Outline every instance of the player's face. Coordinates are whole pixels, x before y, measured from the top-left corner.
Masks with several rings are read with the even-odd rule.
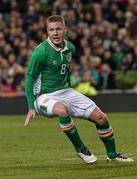
[[[51,41],[54,45],[58,47],[62,45],[64,42],[64,38],[66,29],[65,25],[61,22],[50,22],[52,23],[48,23],[48,27],[47,29],[49,37]]]

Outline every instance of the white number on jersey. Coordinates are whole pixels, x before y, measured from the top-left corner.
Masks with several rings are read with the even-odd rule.
[[[66,64],[62,64],[60,74],[63,74],[61,75],[65,74],[66,70]]]

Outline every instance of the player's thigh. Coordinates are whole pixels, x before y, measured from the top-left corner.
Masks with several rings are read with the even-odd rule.
[[[69,100],[69,107],[71,115],[75,117],[82,117],[87,119],[97,106],[96,105],[94,101],[93,101],[89,98],[78,92],[74,90],[72,90]]]
[[[51,98],[50,98],[45,94],[43,95],[42,95],[35,100],[34,105],[36,110],[38,114],[48,116],[52,116],[54,115],[52,110],[54,105],[56,105],[54,104],[58,102],[57,101]]]
[[[44,94],[42,95],[35,100],[34,105],[36,110],[38,114],[48,116],[67,116],[69,113],[68,107],[58,98],[56,98],[50,94],[51,95],[47,94]]]

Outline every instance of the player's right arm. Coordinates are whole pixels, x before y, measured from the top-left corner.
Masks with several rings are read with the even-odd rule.
[[[41,72],[43,68],[44,62],[44,58],[41,51],[37,50],[34,50],[33,54],[32,52],[32,55],[29,60],[28,65],[26,77],[25,82],[25,90],[27,98],[28,106],[29,110],[26,117],[25,121],[25,125],[26,127],[29,123],[31,119],[35,117],[36,113],[34,106],[34,94],[33,90],[34,84],[36,80]]]
[[[26,116],[24,125],[25,127],[29,125],[29,124],[33,117],[34,119],[36,115],[36,111],[33,109],[29,109],[29,110]]]

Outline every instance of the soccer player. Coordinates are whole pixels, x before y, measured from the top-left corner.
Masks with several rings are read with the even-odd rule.
[[[115,145],[113,130],[108,121],[106,114],[102,112],[98,106],[89,98],[77,92],[70,87],[70,82],[69,80],[70,74],[69,70],[72,57],[75,52],[75,48],[72,43],[66,40],[65,37],[66,28],[64,20],[62,16],[58,15],[54,15],[47,18],[47,26],[48,38],[40,44],[35,48],[29,61],[28,66],[26,77],[25,86],[28,103],[29,110],[26,117],[25,122],[25,126],[28,126],[29,122],[36,116],[36,113],[41,115],[50,117],[54,116],[58,116],[60,120],[60,126],[63,131],[72,143],[75,149],[78,156],[86,163],[94,163],[97,159],[88,149],[81,139],[77,130],[74,124],[72,117],[82,117],[95,124],[97,129],[97,132],[106,149],[107,157],[107,161],[113,161],[132,162],[133,160],[127,157],[122,154],[117,153]]]

